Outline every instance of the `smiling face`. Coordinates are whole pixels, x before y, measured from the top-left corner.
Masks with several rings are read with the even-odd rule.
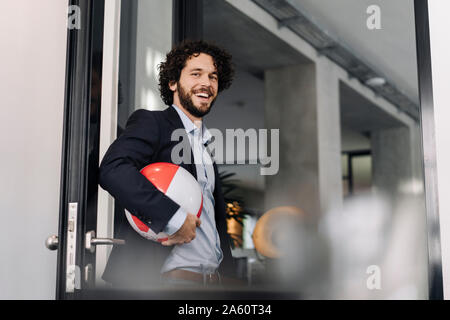
[[[217,70],[214,64],[213,58],[209,55],[201,53],[197,56],[193,56],[187,60],[184,68],[182,69],[179,81],[168,84],[174,95],[173,103],[185,110],[195,119],[200,119],[209,112],[217,96],[218,90],[218,79]]]

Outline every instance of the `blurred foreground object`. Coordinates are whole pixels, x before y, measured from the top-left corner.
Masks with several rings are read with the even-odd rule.
[[[270,258],[279,258],[285,254],[285,247],[279,245],[289,242],[289,234],[288,229],[302,222],[303,218],[305,218],[305,213],[297,207],[287,206],[273,208],[266,212],[257,222],[255,226],[252,238],[256,249],[261,254]]]
[[[331,261],[331,277],[325,297],[331,299],[427,299],[428,292],[427,274],[428,270],[427,253],[427,240],[425,206],[423,195],[413,193],[408,189],[403,188],[394,199],[390,194],[385,194],[370,192],[349,198],[345,201],[342,211],[331,211],[322,218],[320,230],[330,245]]]
[[[252,238],[257,252],[265,257],[264,261],[265,271],[265,284],[274,289],[279,289],[297,295],[297,298],[306,299],[319,297],[324,283],[327,283],[328,255],[327,246],[318,233],[314,217],[309,216],[304,210],[291,206],[280,206],[267,211],[256,223]]]

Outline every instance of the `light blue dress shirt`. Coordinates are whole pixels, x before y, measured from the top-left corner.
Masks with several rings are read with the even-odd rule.
[[[196,228],[196,238],[189,243],[180,245],[175,245],[165,262],[161,270],[162,273],[175,269],[182,269],[195,272],[204,273],[212,273],[216,271],[223,258],[223,254],[220,245],[220,239],[216,228],[214,206],[214,195],[215,177],[212,159],[205,145],[212,137],[203,122],[199,122],[198,126],[191,121],[184,112],[174,105],[173,106],[180,116],[189,139],[196,166],[197,179],[201,188],[203,196],[203,203],[202,212],[200,217],[201,225]],[[163,231],[170,235],[176,232],[183,224],[187,215],[186,211],[180,208],[172,217]]]

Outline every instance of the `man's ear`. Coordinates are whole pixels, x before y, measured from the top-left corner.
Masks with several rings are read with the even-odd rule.
[[[175,81],[170,81],[169,83],[169,87],[171,91],[175,92],[177,89],[177,82]]]

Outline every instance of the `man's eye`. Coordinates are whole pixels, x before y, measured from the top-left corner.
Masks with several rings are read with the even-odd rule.
[[[216,76],[210,76],[210,79],[217,81],[218,77]]]
[[[193,73],[192,75],[195,76],[199,76],[201,74],[197,73]]]

